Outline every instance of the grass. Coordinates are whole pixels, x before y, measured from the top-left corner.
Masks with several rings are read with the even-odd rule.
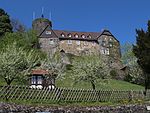
[[[144,87],[139,85],[134,84],[127,82],[119,80],[118,80],[108,79],[110,80],[106,80],[106,82],[102,82],[100,81],[96,83],[96,89],[99,90],[111,90],[113,89],[116,90],[114,89],[119,90],[144,90]],[[83,82],[83,81],[76,84],[73,84],[73,79],[69,78],[65,78],[67,79],[60,80],[56,80],[56,86],[59,87],[71,88],[80,89],[92,89],[91,84],[86,82]]]
[[[106,82],[98,81],[97,81],[95,85],[96,85],[96,89],[99,90],[111,90],[113,89],[116,90],[114,89],[119,90],[144,90],[144,87],[140,85],[133,84],[128,82],[119,80],[110,79],[108,80],[102,80]],[[76,84],[72,84],[74,83],[74,80],[69,76],[69,72],[68,74],[67,72],[64,78],[66,79],[60,79],[56,80],[56,86],[59,87],[71,88],[80,89],[92,89],[91,84],[87,82],[84,82],[82,81]],[[75,58],[76,58],[78,57],[71,54],[66,55],[69,57],[70,61],[71,61]]]
[[[123,102],[124,101],[120,102],[53,102],[49,101],[45,102],[33,101],[25,100],[27,101],[17,100],[10,100],[4,101],[6,100],[0,100],[0,102],[11,103],[19,104],[23,105],[40,106],[42,105],[43,106],[60,107],[60,106],[63,107],[63,106],[66,107],[85,107],[100,106],[119,106],[124,105],[135,104],[133,105],[138,104],[149,104],[149,102],[147,101],[139,101],[141,102],[137,101]]]
[[[111,79],[109,80],[105,81],[107,82],[102,82],[100,81],[96,83],[96,89],[99,90],[103,89],[106,90],[116,89],[117,90],[144,90],[144,87],[139,85],[134,84],[127,82],[119,80],[115,80]],[[72,83],[74,83],[73,79],[72,79],[68,77],[64,78],[66,79],[59,80],[61,79],[56,80],[56,85],[57,87],[68,88],[83,89],[92,89],[91,84],[86,82],[83,82],[83,81],[79,83],[75,84]],[[17,81],[13,81],[12,85],[26,85],[22,82],[19,82],[16,80]],[[0,79],[0,85],[6,85],[6,82],[2,79]]]

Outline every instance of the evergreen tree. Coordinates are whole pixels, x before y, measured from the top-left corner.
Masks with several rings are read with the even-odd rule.
[[[10,23],[9,15],[2,9],[0,7],[0,38],[2,36],[7,32],[12,32],[12,27]]]
[[[137,33],[136,39],[137,43],[136,41],[136,45],[133,46],[133,51],[136,57],[137,57],[137,61],[138,63],[141,67],[144,73],[145,77],[145,90],[150,89],[150,19],[148,22],[148,26],[147,31],[145,31],[142,29],[140,29],[136,30],[136,35]]]

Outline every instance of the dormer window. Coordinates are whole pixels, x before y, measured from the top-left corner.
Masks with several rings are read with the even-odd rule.
[[[51,33],[51,31],[46,31],[45,33],[48,35],[52,34]]]
[[[71,37],[71,34],[68,34],[68,37]]]
[[[76,33],[75,37],[78,38],[79,37]]]
[[[66,36],[62,33],[61,36],[64,37]]]
[[[91,35],[88,35],[88,38],[91,38]]]
[[[85,35],[80,36],[83,38],[85,38]]]

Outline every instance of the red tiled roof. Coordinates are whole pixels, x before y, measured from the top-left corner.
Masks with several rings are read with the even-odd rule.
[[[35,74],[40,75],[48,74],[48,71],[41,69],[35,69],[33,70],[32,70],[31,74],[34,74],[37,75]]]

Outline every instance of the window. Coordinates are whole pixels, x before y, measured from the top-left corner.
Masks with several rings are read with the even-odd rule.
[[[76,41],[76,44],[79,45],[80,45],[80,41]]]
[[[106,46],[106,42],[104,41],[102,41],[102,46]]]
[[[51,34],[51,31],[47,31],[45,32],[47,35]]]
[[[86,41],[84,41],[84,45],[88,45],[88,42]]]
[[[113,47],[113,46],[112,42],[109,42],[109,47]]]
[[[76,33],[75,37],[78,38],[78,35]]]
[[[109,52],[109,48],[102,48],[101,50],[101,54],[107,55],[111,54]]]
[[[100,50],[101,54],[105,54],[105,52],[104,48],[101,48]]]
[[[95,46],[95,42],[93,40],[92,45]]]
[[[72,44],[72,40],[68,40],[68,44]]]
[[[85,38],[85,35],[80,36],[83,38]]]
[[[50,39],[50,44],[54,44],[54,40],[52,39]]]
[[[109,40],[109,47],[113,47],[113,42],[111,37]]]
[[[42,76],[37,76],[37,84],[42,84]]]
[[[64,37],[66,36],[62,33],[61,36]]]
[[[61,42],[62,43],[64,43],[63,39]]]
[[[36,84],[36,76],[32,76],[31,80],[31,84]]]
[[[107,55],[111,54],[109,52],[109,48],[106,48],[105,50],[105,54]]]
[[[91,35],[88,35],[88,38],[92,38]]]
[[[42,76],[32,76],[31,80],[31,84],[36,84],[34,85],[38,84],[42,84]]]
[[[71,37],[71,34],[68,34],[68,37]]]

